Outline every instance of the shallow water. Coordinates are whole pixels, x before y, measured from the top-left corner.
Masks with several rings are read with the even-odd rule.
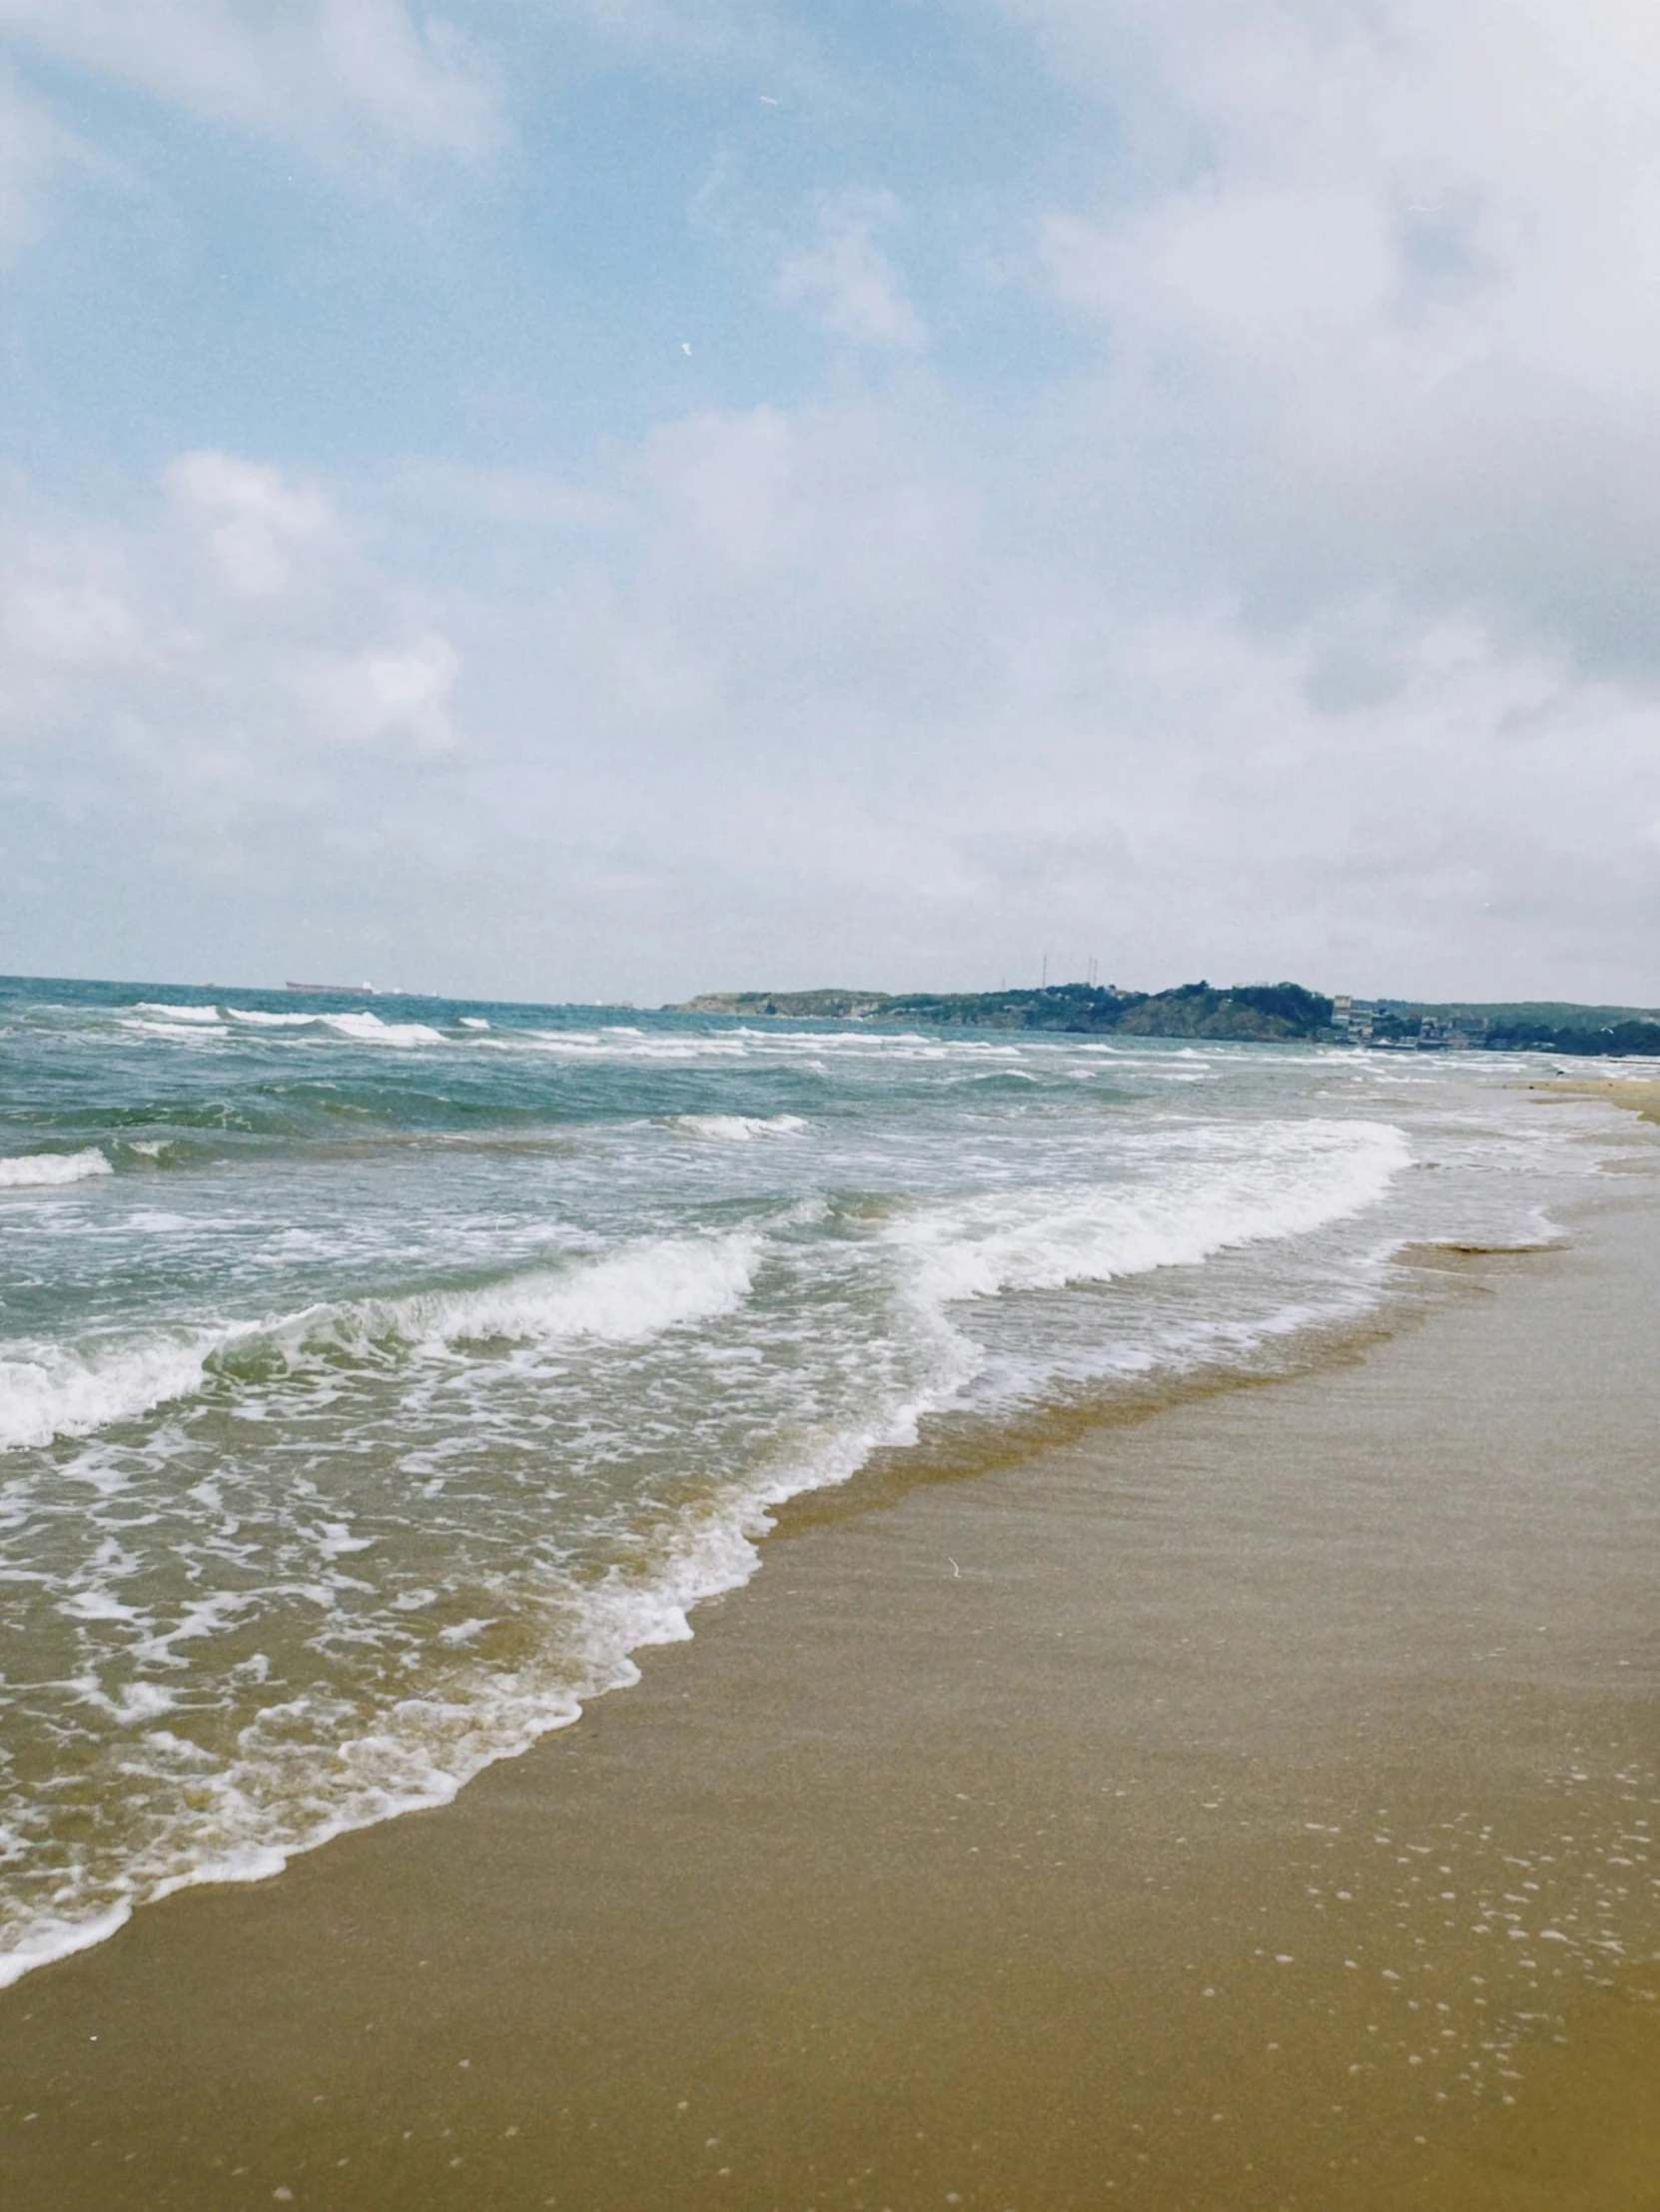
[[[263,1873],[329,1835],[434,1802],[634,1674],[631,1651],[685,1635],[688,1607],[749,1575],[769,1507],[951,1426],[956,1440],[1184,1378],[1283,1371],[1320,1340],[1373,1325],[1406,1290],[1402,1250],[1426,1242],[1548,1242],[1552,1210],[1627,1141],[1599,1106],[1529,1100],[1521,1061],[946,1033],[402,1001],[393,1005],[56,983],[0,986],[0,1980],[111,1931],[137,1903],[191,1880]]]

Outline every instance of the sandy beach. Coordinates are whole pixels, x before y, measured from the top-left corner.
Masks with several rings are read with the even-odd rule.
[[[643,1681],[440,1809],[339,1841],[260,1886],[191,1890],[144,1911],[113,1941],[27,1978],[0,1998],[0,2197],[13,2212],[206,2212],[279,2203],[344,2212],[731,2207],[743,2212],[1054,2212],[1083,2207],[1634,2207],[1660,2204],[1660,1782],[1656,1316],[1660,1309],[1660,1194],[1642,1150],[1568,1221],[1565,1247],[1536,1253],[1424,1252],[1417,1317],[1281,1383],[1203,1395],[964,1474],[936,1455],[923,1481],[888,1466],[787,1509],[753,1585],[699,1614],[694,1642],[645,1655]]]
[[[1599,1099],[1652,1122],[1660,1122],[1660,1083],[1647,1078],[1600,1077],[1585,1079],[1558,1078],[1534,1081],[1528,1088],[1547,1102],[1551,1097]]]

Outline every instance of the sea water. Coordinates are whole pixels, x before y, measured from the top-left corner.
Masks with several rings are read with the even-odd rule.
[[[1601,1107],[1539,1105],[1530,1060],[1154,1041],[84,984],[0,983],[0,1982],[112,1932],[136,1905],[192,1881],[262,1876],[338,1832],[447,1800],[473,1773],[576,1717],[584,1700],[635,1679],[635,1652],[688,1634],[691,1608],[752,1574],[771,1506],[923,1447],[959,1449],[1054,1413],[1108,1411],[1124,1394],[1279,1370],[1382,1320],[1411,1292],[1411,1248],[1437,1240],[1513,1246],[1551,1240],[1553,1199],[1598,1171],[1621,1134]]]

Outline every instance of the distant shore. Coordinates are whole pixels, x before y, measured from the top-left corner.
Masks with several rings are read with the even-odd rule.
[[[1080,983],[952,994],[836,990],[708,992],[665,1011],[760,1020],[777,1018],[1019,1030],[1232,1043],[1313,1042],[1410,1051],[1548,1051],[1573,1056],[1660,1057],[1660,1010],[1541,1002],[1434,1005],[1395,999],[1365,1001],[1325,995],[1292,982],[1215,987],[1204,981],[1154,993]]]

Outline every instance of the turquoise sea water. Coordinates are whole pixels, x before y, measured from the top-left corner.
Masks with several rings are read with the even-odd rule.
[[[1273,1371],[1412,1295],[1400,1249],[1423,1238],[1517,1244],[1552,1236],[1551,1202],[1598,1171],[1623,1134],[1599,1106],[1537,1106],[1521,1060],[1146,1043],[432,1002],[7,981],[0,996],[0,1981],[112,1930],[136,1904],[193,1879],[258,1876],[340,1830],[433,1803],[633,1675],[632,1651],[687,1633],[687,1610],[752,1573],[768,1506],[869,1460],[1209,1371]]]

